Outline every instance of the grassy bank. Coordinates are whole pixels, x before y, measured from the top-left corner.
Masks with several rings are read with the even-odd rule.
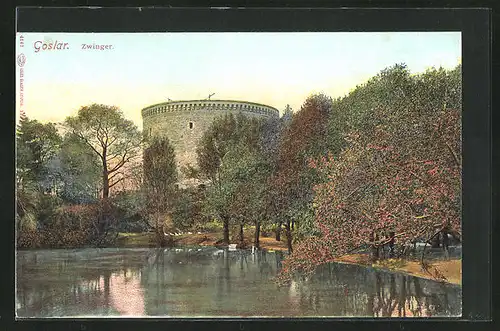
[[[423,278],[446,282],[461,285],[462,273],[462,264],[460,259],[455,259],[439,261],[430,261],[424,270],[419,261],[413,261],[398,259],[389,259],[380,261],[376,263],[372,263],[367,254],[352,254],[338,258],[337,262],[368,266],[380,269],[399,272]],[[214,246],[216,242],[222,239],[222,232],[216,232],[185,234],[174,236],[174,242],[175,246]],[[117,239],[117,247],[135,248],[144,247],[156,247],[154,234],[150,233],[120,233]],[[260,247],[269,250],[287,250],[285,238],[280,241],[276,241],[274,236],[269,237],[260,237]],[[245,235],[246,242],[249,246],[253,237],[253,229],[248,229]],[[231,243],[237,243],[237,240],[231,240]]]

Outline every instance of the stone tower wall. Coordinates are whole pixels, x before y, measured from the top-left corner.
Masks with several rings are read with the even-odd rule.
[[[207,100],[194,100],[190,101],[182,101],[168,102],[147,107],[142,110],[143,124],[143,132],[148,137],[168,137],[175,150],[177,165],[179,170],[184,166],[191,165],[196,167],[196,149],[199,141],[206,130],[216,118],[225,114],[232,113],[236,115],[240,112],[247,116],[253,116],[266,118],[279,116],[278,110],[272,107],[255,103],[239,101]]]

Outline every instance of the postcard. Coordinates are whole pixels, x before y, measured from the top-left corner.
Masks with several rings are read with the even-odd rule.
[[[215,318],[238,317],[369,317],[459,317],[462,313],[462,125],[461,32],[303,32],[45,33],[25,32],[16,34],[16,318],[43,318],[108,317]]]

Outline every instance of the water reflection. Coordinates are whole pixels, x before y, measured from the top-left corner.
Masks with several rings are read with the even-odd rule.
[[[286,287],[278,288],[272,280],[280,269],[284,257],[282,253],[256,252],[219,250],[214,248],[194,249],[177,249],[162,250],[132,249],[103,249],[23,251],[18,253],[17,274],[17,316],[23,317],[82,316],[315,316],[414,317],[437,316],[457,316],[461,314],[461,288],[409,276],[377,271],[373,269],[350,265],[334,264],[322,266],[314,276],[308,279],[297,279]]]

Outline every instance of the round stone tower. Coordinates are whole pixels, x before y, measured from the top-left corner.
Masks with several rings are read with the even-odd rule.
[[[180,171],[183,167],[190,165],[196,168],[196,149],[198,143],[206,129],[210,126],[214,119],[225,114],[230,113],[236,114],[240,112],[247,116],[253,116],[267,118],[279,116],[279,111],[275,108],[262,104],[243,101],[219,100],[191,100],[187,101],[171,101],[153,105],[147,107],[142,109],[143,127],[143,131],[146,137],[168,137],[175,150],[176,158],[181,184],[187,180],[183,177]]]

